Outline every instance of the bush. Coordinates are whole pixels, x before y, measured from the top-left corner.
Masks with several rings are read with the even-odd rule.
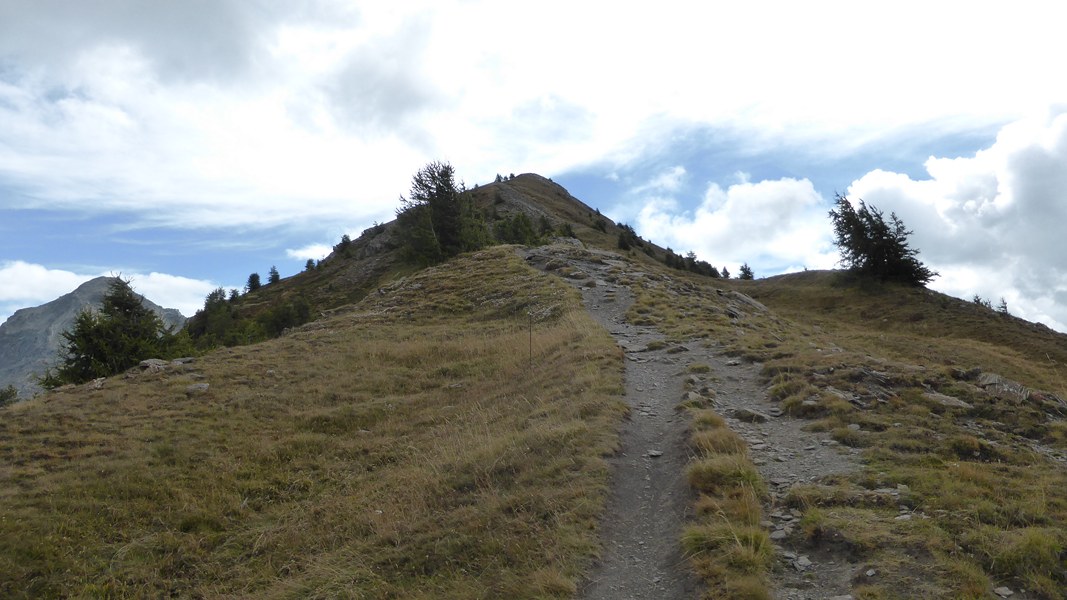
[[[644,245],[643,240],[639,237],[631,226],[623,223],[618,225],[620,230],[618,237],[618,248],[625,251],[630,249],[633,247],[642,248]]]
[[[528,216],[523,212],[519,212],[508,219],[503,220],[497,223],[494,228],[497,241],[507,244],[536,245],[539,241],[539,236],[535,231],[532,223]]]
[[[12,404],[18,400],[18,391],[13,385],[9,385],[4,388],[0,388],[0,407]]]

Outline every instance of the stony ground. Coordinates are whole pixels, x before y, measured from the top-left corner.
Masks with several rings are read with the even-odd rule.
[[[681,553],[679,539],[695,498],[683,475],[691,454],[687,447],[688,417],[677,407],[688,389],[709,388],[714,396],[716,410],[726,418],[729,426],[748,442],[750,454],[771,490],[764,523],[776,544],[778,563],[771,575],[776,598],[793,600],[849,598],[853,581],[861,582],[866,569],[831,544],[816,550],[807,548],[798,532],[799,513],[779,504],[790,486],[859,468],[858,451],[840,446],[826,435],[803,431],[804,422],[784,415],[767,396],[759,365],[730,358],[714,342],[698,341],[677,345],[648,344],[665,339],[654,327],[631,325],[624,317],[634,295],[616,280],[620,269],[629,268],[613,254],[599,251],[569,253],[571,258],[562,261],[562,252],[531,250],[524,251],[530,264],[559,274],[581,290],[586,308],[616,339],[626,354],[626,398],[632,413],[621,433],[621,451],[610,460],[613,470],[612,491],[601,527],[603,554],[580,593],[587,600],[668,599],[699,598],[703,592]],[[686,367],[696,363],[711,367],[707,374],[691,375]]]

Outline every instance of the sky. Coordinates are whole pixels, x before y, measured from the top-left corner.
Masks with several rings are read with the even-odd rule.
[[[468,185],[490,182],[497,174],[539,172],[646,238],[735,272],[746,262],[758,276],[838,266],[828,213],[838,192],[901,216],[924,263],[941,274],[929,287],[961,298],[1005,299],[1011,313],[1067,332],[1067,247],[1060,232],[1067,219],[1067,78],[1061,77],[1067,37],[1062,35],[1063,9],[1042,2],[791,2],[698,3],[690,0],[508,3],[475,0],[409,1],[159,0],[0,0],[0,322],[18,308],[46,303],[96,275],[121,274],[154,302],[192,315],[214,287],[241,288],[251,272],[293,275],[310,259],[322,258],[341,237],[391,219],[416,170],[432,160],[449,161]]]

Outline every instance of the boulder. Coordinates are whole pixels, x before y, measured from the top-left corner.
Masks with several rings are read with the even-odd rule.
[[[206,394],[210,387],[208,383],[195,383],[188,385],[185,389],[185,394],[189,397]]]
[[[925,392],[922,396],[926,399],[947,407],[970,409],[974,407],[966,402],[954,397],[935,392]]]
[[[156,372],[165,370],[170,363],[167,361],[153,358],[144,360],[141,361],[138,366],[148,372]]]
[[[739,420],[751,423],[762,423],[768,421],[771,417],[761,412],[753,409],[745,408],[738,408],[733,411],[733,416]]]

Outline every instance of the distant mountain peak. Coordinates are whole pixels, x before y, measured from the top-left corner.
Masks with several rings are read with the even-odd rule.
[[[19,309],[0,325],[0,388],[12,385],[19,391],[22,398],[40,390],[33,379],[56,363],[63,341],[62,334],[71,328],[77,315],[87,308],[99,308],[104,297],[114,282],[119,281],[118,277],[101,276],[84,282],[72,291],[50,302],[38,306]],[[187,319],[176,309],[162,308],[141,295],[144,304],[159,315],[168,327],[181,327]]]

